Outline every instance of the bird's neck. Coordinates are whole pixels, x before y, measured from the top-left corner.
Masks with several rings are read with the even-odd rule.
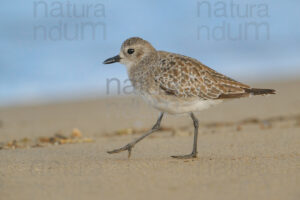
[[[126,65],[127,69],[129,75],[137,71],[144,71],[144,72],[150,69],[152,66],[149,65],[149,63],[153,63],[153,61],[155,61],[158,55],[156,51],[147,54],[141,58],[138,62]]]

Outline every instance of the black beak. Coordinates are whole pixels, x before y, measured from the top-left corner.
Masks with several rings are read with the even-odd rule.
[[[117,62],[119,62],[121,59],[122,58],[118,55],[107,59],[102,63],[105,64],[111,64]]]

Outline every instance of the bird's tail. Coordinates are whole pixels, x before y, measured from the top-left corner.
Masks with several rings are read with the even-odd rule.
[[[245,92],[251,95],[263,95],[272,94],[276,94],[276,91],[273,89],[266,89],[252,88],[248,88],[250,89],[245,89]]]

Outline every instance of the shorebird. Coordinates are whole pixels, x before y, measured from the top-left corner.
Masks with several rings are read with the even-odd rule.
[[[225,100],[258,95],[275,94],[275,90],[269,89],[251,88],[250,86],[234,80],[224,75],[219,73],[203,64],[197,60],[186,56],[168,52],[156,50],[149,42],[138,37],[133,37],[124,41],[120,49],[120,53],[116,56],[107,59],[102,63],[109,64],[119,62],[127,67],[129,78],[136,92],[144,98],[144,100],[157,109],[161,111],[157,121],[150,130],[140,137],[120,148],[107,152],[111,154],[124,151],[128,151],[128,158],[134,146],[143,139],[159,129],[164,113],[175,114],[189,113],[194,125],[194,139],[192,153],[185,155],[171,156],[174,158],[184,159],[197,157],[197,146],[198,130],[199,124],[194,112],[203,110],[220,103]]]

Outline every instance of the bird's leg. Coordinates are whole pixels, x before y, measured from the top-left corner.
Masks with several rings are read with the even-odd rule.
[[[140,137],[129,143],[123,147],[110,151],[108,151],[106,152],[110,154],[114,153],[118,153],[126,150],[128,151],[128,158],[130,158],[132,149],[137,143],[154,132],[160,129],[160,124],[163,117],[164,113],[162,112],[159,117],[157,121],[153,127],[152,128],[152,129],[147,132]]]
[[[194,125],[194,140],[192,153],[187,155],[171,156],[171,157],[180,159],[184,159],[195,158],[197,157],[197,146],[198,130],[199,124],[198,120],[192,112],[190,115],[193,121]]]

